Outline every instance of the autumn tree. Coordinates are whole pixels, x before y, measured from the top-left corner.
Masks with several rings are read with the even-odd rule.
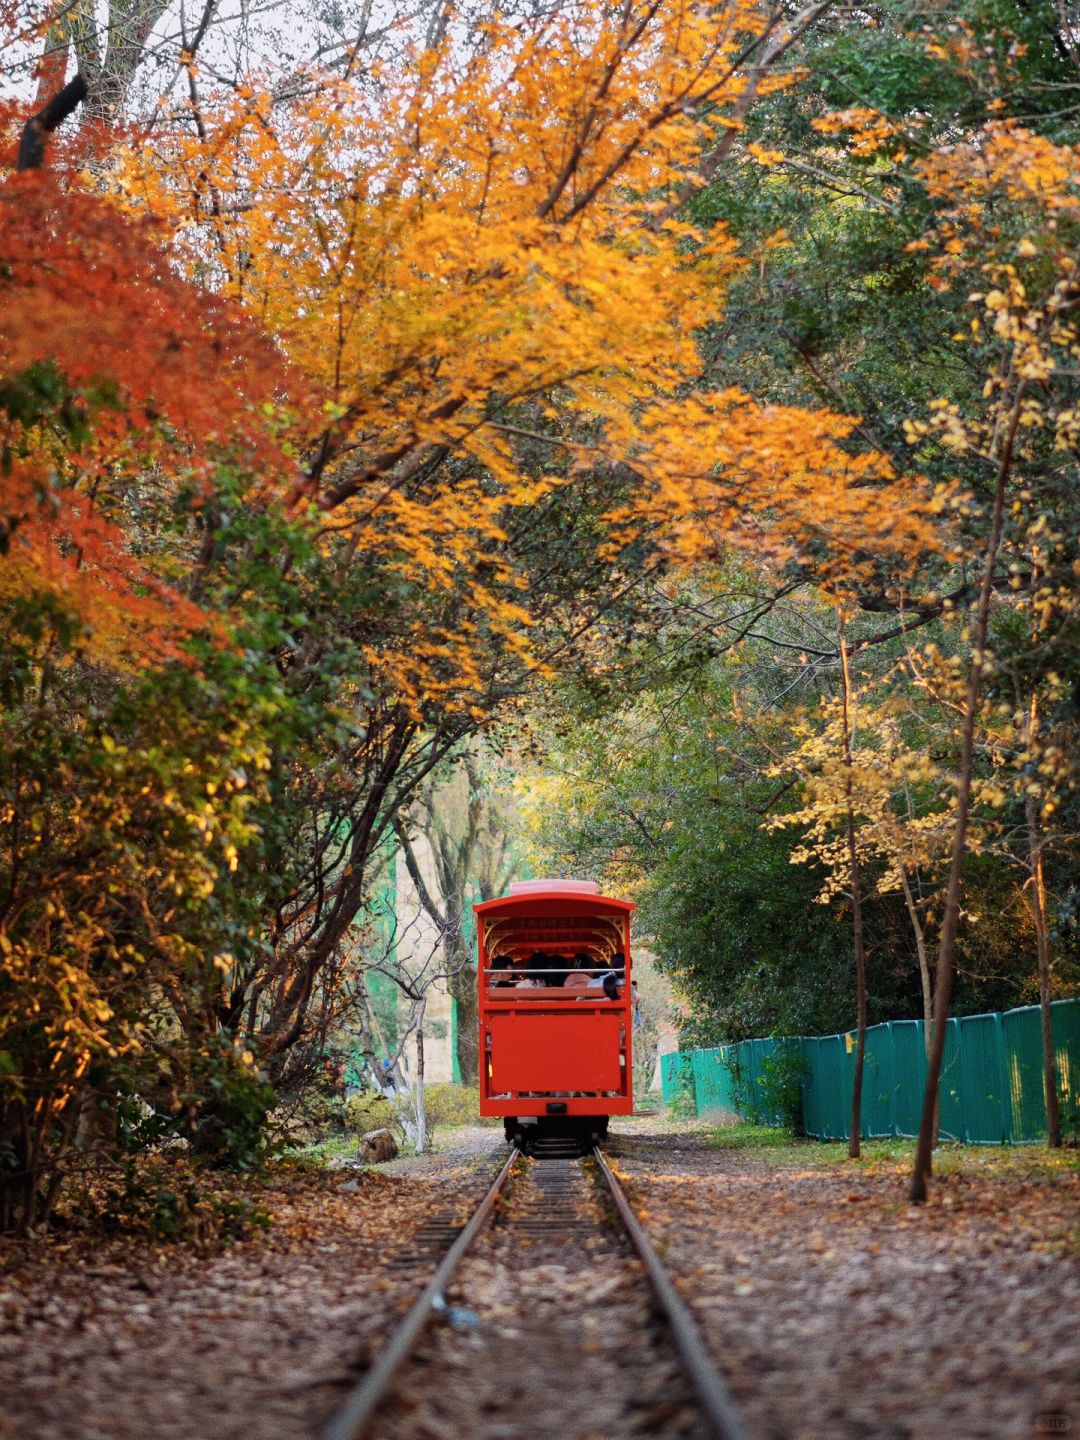
[[[734,263],[731,240],[712,226],[702,235],[640,196],[666,188],[682,199],[690,156],[703,145],[717,165],[728,145],[705,109],[728,105],[737,120],[755,94],[783,81],[772,73],[816,7],[789,23],[735,7],[691,23],[678,5],[588,24],[589,7],[568,8],[534,29],[492,24],[483,50],[461,54],[449,42],[427,50],[416,74],[383,76],[379,127],[372,129],[369,92],[332,79],[284,109],[256,90],[225,97],[212,136],[164,134],[128,158],[122,183],[146,205],[189,222],[180,238],[206,234],[216,279],[277,329],[294,360],[329,389],[328,422],[308,439],[304,477],[286,498],[291,514],[315,509],[325,537],[319,560],[380,605],[357,618],[353,652],[380,736],[370,766],[362,742],[334,764],[368,777],[362,787],[324,787],[319,766],[303,773],[305,828],[316,839],[275,908],[270,975],[242,972],[231,985],[230,1015],[252,1017],[261,1052],[276,1065],[301,1030],[314,983],[364,903],[364,865],[410,788],[534,671],[581,653],[581,639],[634,581],[667,516],[707,518],[707,546],[725,518],[716,502],[727,483],[743,502],[754,485],[775,499],[779,432],[798,422],[807,436],[790,487],[789,544],[821,529],[823,509],[808,502],[811,474],[823,477],[842,525],[866,524],[869,542],[901,546],[923,524],[913,507],[890,505],[888,479],[840,446],[851,426],[836,417],[759,412],[745,395],[674,399],[671,386],[698,365],[691,333]],[[589,589],[542,559],[537,541],[545,535],[588,562]],[[300,686],[328,650],[300,640],[287,662]],[[707,434],[725,438],[729,481],[705,460]],[[204,575],[226,564],[229,544],[209,553]],[[592,529],[557,532],[579,510]],[[639,80],[646,72],[656,85],[643,112]],[[679,438],[697,432],[693,457]],[[515,76],[506,105],[502,74]],[[753,64],[739,58],[753,36]]]
[[[203,776],[180,740],[174,761],[213,807],[244,788],[249,826],[222,848],[225,874],[198,881],[196,912],[231,927],[201,990],[163,968],[153,1000],[136,998],[132,1020],[194,1055],[224,1043],[282,1083],[366,896],[366,866],[415,786],[537,672],[581,654],[581,638],[643,572],[686,452],[677,441],[683,423],[757,422],[747,397],[682,402],[673,388],[696,370],[692,329],[734,261],[728,235],[691,232],[645,192],[682,197],[703,146],[710,171],[727,151],[718,108],[736,123],[821,6],[788,21],[734,5],[707,17],[678,3],[619,15],[571,6],[528,28],[493,22],[475,52],[436,37],[414,68],[379,74],[379,131],[371,132],[371,87],[334,72],[287,101],[254,85],[206,98],[189,86],[190,136],[167,123],[112,151],[90,181],[115,201],[72,193],[40,286],[34,206],[9,204],[8,283],[19,325],[8,332],[13,468],[4,499],[17,538],[6,571],[19,602],[43,577],[93,638],[94,683],[107,693],[124,663],[194,678],[193,712],[223,700],[239,714],[260,778]],[[820,525],[798,496],[815,467],[875,535],[892,532],[867,494],[868,470],[839,446],[848,424],[832,417],[775,417],[773,428],[798,418],[813,441],[792,485],[792,537]],[[764,418],[759,470],[750,432],[730,425],[732,483],[775,487]],[[222,1134],[230,1122],[210,1096],[170,1100],[195,1134]],[[146,209],[174,228],[170,259],[146,242]],[[148,801],[158,794],[130,758],[136,718],[115,751]],[[228,307],[238,299],[275,338],[269,346]],[[697,461],[691,480],[713,506],[712,468]],[[96,245],[102,293],[78,282]],[[184,263],[208,291],[168,288]],[[23,873],[21,818],[10,831],[13,871]],[[652,512],[632,521],[646,479]],[[136,909],[161,934],[153,903]],[[170,319],[182,296],[188,328]]]
[[[457,1059],[462,1081],[474,1085],[478,1074],[477,985],[471,906],[474,900],[489,900],[505,892],[520,863],[520,847],[515,844],[513,805],[505,775],[500,785],[496,757],[472,745],[418,789],[408,812],[395,823],[395,833],[421,905],[438,929],[444,952],[444,966],[457,1013]],[[433,884],[428,884],[414,849],[413,832],[424,839],[433,867]]]
[[[575,694],[563,687],[546,697],[555,714],[537,722],[547,756],[532,779],[524,801],[538,863],[591,877],[639,902],[636,931],[656,954],[658,967],[693,1005],[685,1025],[686,1042],[713,1044],[754,1035],[840,1029],[849,1026],[855,992],[832,910],[812,903],[822,884],[821,869],[790,864],[796,841],[787,831],[763,829],[764,819],[793,807],[793,783],[769,774],[775,758],[789,749],[790,720],[777,702],[795,681],[802,704],[814,702],[821,689],[798,661],[804,645],[834,641],[826,611],[774,598],[751,568],[732,567],[727,573],[664,585],[677,605],[660,630],[635,637],[627,653],[612,656],[617,679],[609,692],[584,683]],[[882,977],[872,994],[875,1014],[904,1005],[904,993]],[[727,625],[734,637],[748,626],[755,633],[730,644]]]
[[[975,776],[974,751],[981,698],[997,667],[991,644],[991,618],[1003,569],[1012,574],[1014,591],[1022,588],[1025,572],[1036,586],[1042,633],[1053,650],[1061,634],[1060,621],[1075,603],[1074,580],[1063,572],[1048,583],[1048,574],[1028,571],[1028,528],[1037,535],[1047,528],[1047,514],[1030,515],[1030,507],[1054,506],[1057,483],[1055,454],[1068,449],[1073,418],[1071,377],[1060,388],[1051,382],[1061,368],[1060,357],[1075,355],[1076,335],[1070,318],[1077,282],[1075,262],[1058,229],[1063,210],[1070,206],[1075,174],[1073,154],[1012,126],[990,127],[977,147],[962,147],[927,162],[927,182],[933,192],[950,199],[938,224],[936,266],[943,286],[979,273],[988,289],[971,292],[970,343],[987,365],[982,407],[967,412],[942,402],[920,433],[933,429],[948,448],[974,458],[989,471],[990,534],[982,559],[981,586],[971,625],[972,655],[961,702],[963,725],[952,858],[944,907],[936,981],[935,1050],[931,1062],[912,1191],[913,1199],[924,1199],[930,1163],[930,1114],[934,1105],[952,977],[967,826]],[[999,194],[1009,202],[1011,223],[1005,234],[987,213]],[[1009,557],[1018,540],[1026,554],[1010,566]],[[1052,1052],[1047,1065],[1048,1086],[1053,1087]],[[1047,432],[1049,455],[1041,438]]]
[[[256,1061],[280,1088],[346,989],[344,956],[370,898],[372,861],[431,776],[541,680],[575,670],[585,691],[611,696],[649,624],[700,565],[751,556],[747,603],[693,618],[692,580],[664,673],[713,683],[715,797],[727,799],[735,775],[750,803],[723,810],[769,879],[790,847],[758,829],[772,789],[761,739],[792,692],[816,700],[838,647],[806,632],[807,602],[793,635],[776,626],[777,606],[816,583],[896,636],[951,620],[978,598],[972,648],[985,653],[992,613],[1013,586],[1002,549],[1005,491],[1036,510],[1010,472],[989,497],[983,472],[1010,428],[1050,478],[1057,439],[1069,444],[1068,380],[1051,407],[1033,410],[1032,356],[1025,331],[1063,358],[1071,344],[1062,239],[1069,229],[1070,159],[1062,147],[1003,122],[940,154],[937,133],[984,122],[885,105],[884,61],[871,76],[880,103],[838,104],[826,85],[796,88],[796,56],[869,54],[862,18],[731,2],[708,10],[679,0],[613,8],[577,0],[536,14],[487,17],[469,32],[419,8],[404,27],[415,48],[376,44],[368,7],[325,63],[218,81],[206,49],[185,37],[174,86],[152,123],[117,132],[62,203],[93,219],[100,267],[157,298],[184,272],[195,318],[156,350],[157,312],[121,312],[121,286],[77,304],[81,251],[50,269],[29,361],[12,341],[13,478],[4,500],[21,547],[7,571],[17,604],[47,581],[77,618],[94,694],[111,693],[134,666],[190,687],[192,714],[235,716],[258,764],[239,845],[201,901],[235,926],[202,990],[173,985],[158,1028],[190,1055],[223,1045]],[[919,296],[919,343],[936,338],[917,380],[891,362],[875,403],[866,335],[901,295]],[[855,235],[841,262],[859,298],[826,336],[802,265],[822,237]],[[748,717],[745,685],[707,673],[724,649],[787,672],[754,692],[767,719]],[[983,92],[968,10],[943,62],[917,34],[904,42]],[[1066,541],[1055,547],[1045,630],[1048,659],[1070,603]],[[142,249],[148,215],[160,226],[168,256],[112,268],[109,245]],[[30,210],[11,293],[37,296]],[[637,689],[626,724],[658,727],[667,710]],[[961,804],[974,741],[958,767],[959,865],[966,852]],[[1014,218],[998,235],[984,219],[999,194]],[[229,1122],[192,1099],[190,1129]],[[956,328],[977,272],[983,309]],[[786,125],[812,148],[800,158],[778,142]],[[762,384],[761,356],[786,346]],[[26,686],[19,715],[30,724],[34,686]],[[782,659],[760,661],[762,633]],[[660,848],[677,849],[661,813]],[[961,372],[955,395],[935,387]]]
[[[1007,703],[997,691],[1017,668],[1055,693],[1053,677],[1073,673],[1068,564],[1034,584],[1039,536],[1049,530],[1056,559],[1065,560],[1060,538],[1077,531],[1069,506],[1069,448],[1047,416],[1072,410],[1069,334],[1050,319],[1072,282],[1044,246],[1063,227],[1060,196],[1070,184],[1079,115],[1073,103],[1048,100],[1074,92],[1077,37],[1062,6],[970,2],[936,13],[895,5],[818,26],[797,52],[808,68],[810,83],[755,107],[726,179],[700,202],[764,237],[783,226],[789,242],[732,284],[725,320],[704,343],[717,377],[753,376],[758,391],[790,404],[811,395],[860,415],[859,438],[901,468],[903,448],[915,441],[918,469],[965,499],[942,498],[948,543],[925,554],[917,587],[865,576],[850,596],[866,612],[892,611],[907,632],[942,624],[945,653],[961,677],[978,620],[964,633],[995,538],[994,461],[1011,412],[1003,397],[1024,388],[1017,414],[1022,463],[1008,458],[1003,548],[986,596],[993,665],[974,711]],[[1020,657],[1008,613],[1054,592],[1054,613]],[[1011,368],[1005,351],[1027,328],[1036,376]],[[937,691],[947,716],[963,715],[968,701],[944,675]],[[978,734],[970,756],[977,793],[986,758]],[[968,843],[954,857],[954,872],[975,876]],[[1053,732],[1067,719],[1059,701],[1049,724]],[[1063,852],[1059,861],[1066,890],[1072,866]],[[1061,933],[1069,934],[1067,900],[1060,906]],[[1037,526],[1034,552],[1022,537],[1028,526]],[[1036,358],[1041,333],[1049,340],[1050,355]],[[972,311],[984,294],[997,312]]]
[[[65,193],[48,176],[29,173],[8,180],[0,199],[3,304],[0,424],[4,454],[0,612],[4,636],[0,976],[4,1023],[0,1092],[0,1225],[25,1230],[47,1219],[64,1172],[65,1149],[93,1109],[105,1106],[114,1146],[138,1123],[116,1104],[137,1091],[161,1095],[163,1110],[182,1126],[209,1070],[227,1087],[254,1094],[252,1062],[208,1027],[223,961],[246,917],[224,903],[243,851],[256,836],[269,741],[257,705],[227,683],[232,657],[226,623],[200,609],[179,588],[170,531],[226,490],[235,470],[258,471],[267,487],[289,475],[291,463],[271,422],[285,377],[279,357],[237,308],[178,279],[148,221],[119,223],[111,205],[93,196]],[[173,1020],[188,1009],[200,1039],[189,1049],[178,1046]]]

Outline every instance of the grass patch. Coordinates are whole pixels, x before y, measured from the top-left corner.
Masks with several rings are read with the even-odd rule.
[[[708,1132],[708,1139],[713,1148],[728,1150],[737,1150],[790,1148],[798,1144],[792,1132],[784,1127],[761,1126],[748,1122],[740,1122],[733,1125],[722,1125]]]
[[[1080,1151],[1075,1146],[1052,1150],[1040,1145],[1006,1146],[969,1146],[952,1144],[935,1153],[935,1170],[939,1175],[954,1174],[1016,1180],[1038,1180],[1080,1174]]]
[[[358,1150],[358,1137],[353,1134],[326,1138],[297,1152],[296,1158],[315,1165],[325,1165],[333,1161],[352,1160],[356,1159]]]
[[[702,1128],[705,1141],[713,1149],[739,1151],[767,1165],[827,1170],[842,1166],[868,1173],[910,1168],[914,1159],[915,1141],[901,1137],[864,1141],[857,1161],[848,1158],[846,1141],[824,1141],[795,1137],[789,1129],[742,1123],[734,1125]],[[1045,1179],[1080,1173],[1080,1150],[1069,1146],[1054,1152],[1041,1145],[1009,1146],[983,1146],[944,1141],[934,1152],[934,1174],[1012,1180]]]

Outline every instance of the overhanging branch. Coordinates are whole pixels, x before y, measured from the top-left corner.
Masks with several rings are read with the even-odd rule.
[[[44,162],[46,137],[54,131],[87,97],[87,86],[81,71],[69,82],[38,112],[26,122],[21,136],[17,162],[17,171],[41,168]]]

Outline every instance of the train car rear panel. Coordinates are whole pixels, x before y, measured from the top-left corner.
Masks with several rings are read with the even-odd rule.
[[[486,1030],[491,1040],[491,1094],[510,1091],[524,1092],[565,1091],[623,1092],[624,1071],[619,1062],[622,1054],[620,1031],[625,1030],[624,1016],[584,1004],[572,1013],[541,1006],[527,1012],[490,1013]]]

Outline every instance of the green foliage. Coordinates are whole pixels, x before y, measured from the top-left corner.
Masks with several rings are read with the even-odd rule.
[[[242,1170],[257,1169],[267,1154],[267,1117],[275,1102],[275,1090],[260,1073],[244,1063],[227,1041],[220,1039],[208,1046],[197,1075],[201,1113],[191,1138],[193,1150],[212,1164]]]
[[[830,910],[812,904],[821,882],[814,870],[789,864],[793,839],[761,830],[761,818],[777,786],[762,776],[764,753],[732,713],[733,683],[741,681],[744,703],[774,680],[767,661],[756,676],[745,662],[736,670],[695,660],[696,673],[669,682],[663,671],[670,663],[686,664],[682,632],[674,625],[666,638],[666,651],[650,657],[660,677],[651,693],[603,720],[578,719],[560,760],[570,778],[554,805],[545,793],[536,821],[545,864],[555,872],[595,877],[616,893],[629,888],[639,906],[634,928],[655,953],[657,966],[689,1003],[681,1040],[688,1049],[775,1032],[804,1033],[841,1028],[848,1023],[852,1001],[844,939]]]
[[[752,814],[696,803],[687,794],[666,854],[651,873],[647,891],[641,895],[640,929],[654,938],[659,964],[690,1002],[693,1013],[683,1026],[683,1043],[698,1047],[775,1032],[804,1033],[841,1027],[850,1007],[843,941],[829,912],[813,905],[817,876],[802,873],[790,864],[790,845],[764,835]],[[764,789],[743,796],[747,809]]]
[[[368,1092],[349,1097],[344,1103],[342,1110],[343,1120],[348,1129],[358,1135],[381,1128],[397,1128],[397,1114],[390,1100],[373,1092]]]
[[[672,1118],[678,1121],[684,1121],[696,1118],[697,1110],[693,1078],[689,1058],[683,1056],[680,1060],[672,1094],[668,1104],[668,1111]]]
[[[803,1084],[810,1067],[796,1044],[780,1039],[774,1052],[762,1057],[759,1075],[753,1082],[740,1064],[738,1048],[733,1048],[724,1060],[734,1083],[737,1110],[745,1116],[778,1124],[784,1133],[797,1137],[804,1134],[803,1099]]]
[[[479,1087],[445,1083],[435,1083],[425,1086],[425,1114],[430,1144],[437,1130],[481,1125],[486,1126],[501,1126],[501,1120],[479,1116]],[[401,1114],[392,1099],[371,1093],[351,1096],[345,1103],[342,1112],[347,1128],[357,1136],[375,1129],[388,1128],[396,1132],[400,1143],[406,1138]]]
[[[85,632],[51,595],[0,600],[0,798],[0,992],[7,1058],[0,1079],[0,1141],[9,1159],[9,1180],[0,1199],[0,1226],[33,1223],[63,1149],[78,1128],[91,1134],[96,1150],[135,1150],[182,1133],[215,1162],[250,1166],[258,1162],[270,1094],[249,1053],[219,1022],[230,979],[258,953],[257,919],[263,886],[255,859],[265,848],[273,795],[267,777],[270,755],[296,728],[271,666],[208,642],[199,645],[199,666],[179,659],[158,669],[119,673],[80,653]]]
[[[452,1129],[489,1123],[491,1120],[482,1120],[479,1111],[479,1088],[475,1085],[471,1086],[439,1083],[426,1086],[425,1091],[425,1111],[429,1128],[433,1133],[436,1128]]]

